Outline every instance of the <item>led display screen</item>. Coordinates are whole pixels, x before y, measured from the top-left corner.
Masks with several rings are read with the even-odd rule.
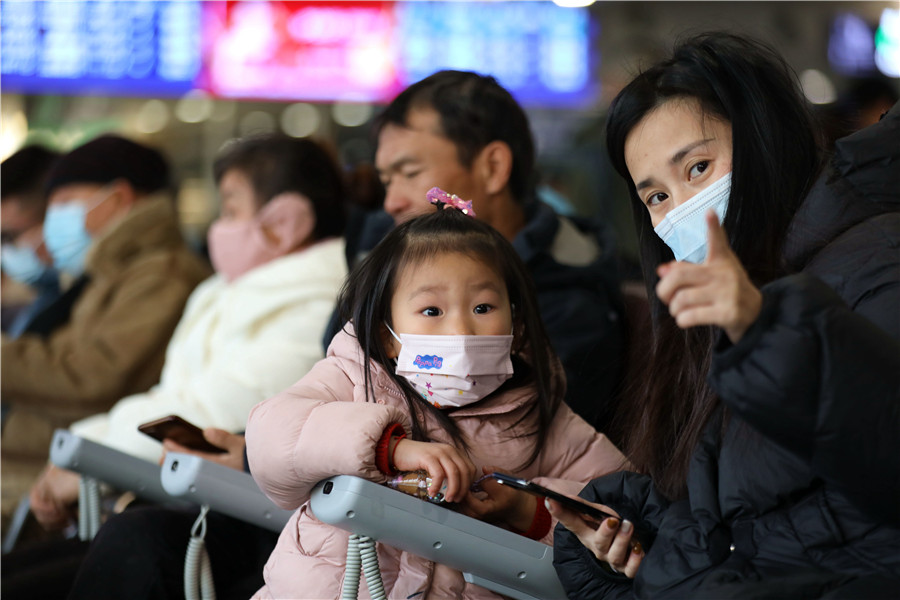
[[[900,77],[900,10],[888,8],[883,10],[877,26],[869,23],[861,17],[852,13],[842,13],[835,17],[832,22],[828,45],[828,56],[830,64],[835,71],[844,75],[860,77],[870,76],[879,73],[891,77]]]
[[[402,86],[392,62],[392,42],[396,35],[392,3],[370,2],[247,2],[208,3],[204,17],[204,62],[206,73],[202,85],[215,95],[224,97],[324,101],[339,99],[372,101],[393,97]]]
[[[591,39],[596,27],[585,8],[562,8],[550,2],[335,2],[247,1],[205,2],[186,0],[162,1],[40,1],[0,1],[2,49],[2,83],[5,91],[28,93],[112,94],[155,96],[178,96],[197,88],[219,97],[282,100],[387,102],[406,86],[441,68],[471,70],[493,75],[523,103],[547,105],[571,105],[590,102],[598,93],[591,77],[593,62]]]
[[[143,1],[129,2],[107,1],[76,2],[62,1],[0,1],[0,63],[3,92],[80,94],[85,95],[123,94],[128,95],[180,95],[192,89],[200,71],[200,31],[202,7],[198,1]]]

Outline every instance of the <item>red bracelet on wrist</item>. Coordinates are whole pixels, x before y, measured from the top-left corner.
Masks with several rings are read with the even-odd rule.
[[[397,436],[395,436],[391,439],[396,440],[394,443],[393,448],[390,448],[390,454],[388,462],[389,467],[392,473],[396,473],[398,472],[395,466],[394,459],[394,455],[396,451],[399,441],[406,438],[406,433],[404,432]]]
[[[392,438],[403,437],[407,436],[401,424],[397,423],[393,423],[386,428],[376,445],[375,460],[375,464],[379,471],[387,475],[395,475],[397,472],[393,467],[393,452],[389,451]]]
[[[532,522],[528,530],[520,533],[524,536],[535,540],[539,540],[546,536],[550,529],[552,522],[551,516],[545,506],[543,498],[537,498],[536,507]]]

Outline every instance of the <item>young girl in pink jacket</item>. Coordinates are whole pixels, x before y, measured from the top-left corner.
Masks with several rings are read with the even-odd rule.
[[[552,544],[551,518],[542,504],[532,496],[486,480],[482,492],[473,493],[469,487],[482,473],[497,470],[527,478],[550,477],[578,483],[573,492],[595,476],[623,468],[626,459],[611,443],[563,404],[564,376],[541,324],[531,279],[512,246],[495,230],[474,218],[471,205],[435,189],[428,194],[439,210],[395,228],[349,276],[338,305],[349,323],[334,339],[325,358],[294,386],[252,409],[246,435],[250,468],[261,489],[280,507],[298,509],[285,528],[264,570],[266,586],[256,594],[261,598],[337,598],[340,593],[349,533],[316,520],[307,503],[316,482],[343,473],[382,483],[399,471],[426,470],[432,478],[431,496],[440,491],[464,513]],[[379,543],[376,550],[389,598],[497,598],[491,591],[465,582],[460,572]]]

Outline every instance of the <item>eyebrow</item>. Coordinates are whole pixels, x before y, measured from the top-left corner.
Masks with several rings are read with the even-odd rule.
[[[429,293],[446,290],[447,286],[444,284],[439,284],[435,285],[425,285],[415,289],[409,294],[408,299],[410,300],[420,295],[425,293]]]
[[[485,280],[473,283],[468,288],[473,291],[477,291],[488,290],[498,292],[500,291],[499,287],[494,280]]]
[[[683,160],[685,156],[698,147],[713,141],[713,138],[708,138],[706,139],[698,140],[685,146],[674,154],[672,156],[669,160],[670,164],[674,165],[677,164]],[[639,191],[653,184],[653,178],[647,178],[636,184],[636,190]]]
[[[392,162],[384,168],[375,167],[379,175],[383,175],[388,172],[398,171],[408,164],[419,162],[419,159],[412,157],[401,157]]]
[[[409,294],[408,299],[411,300],[422,294],[444,291],[447,289],[447,285],[443,284],[437,284],[435,285],[425,285],[415,289]],[[473,283],[468,287],[472,291],[492,290],[490,291],[501,292],[495,281],[489,280],[484,280],[482,281]]]

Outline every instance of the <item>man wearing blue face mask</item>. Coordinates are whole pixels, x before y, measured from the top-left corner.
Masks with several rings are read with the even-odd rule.
[[[27,334],[13,340],[4,336],[0,350],[1,377],[0,394],[9,408],[2,440],[2,512],[5,519],[45,465],[53,429],[67,426],[74,421],[109,409],[121,397],[146,390],[159,380],[165,348],[192,289],[210,273],[207,266],[189,250],[181,237],[173,201],[169,193],[169,168],[162,156],[154,150],[117,136],[102,136],[64,155],[49,174],[46,189],[48,205],[43,227],[44,241],[55,269],[83,283],[83,289],[73,304],[69,320],[45,337]]]
[[[3,161],[0,167],[0,207],[0,234],[2,241],[0,260],[3,276],[3,296],[2,331],[14,338],[29,330],[38,315],[60,296],[59,281],[43,242],[42,225],[47,204],[44,190],[46,177],[59,155],[40,146],[30,145],[19,150]],[[16,287],[26,292],[16,294]]]

